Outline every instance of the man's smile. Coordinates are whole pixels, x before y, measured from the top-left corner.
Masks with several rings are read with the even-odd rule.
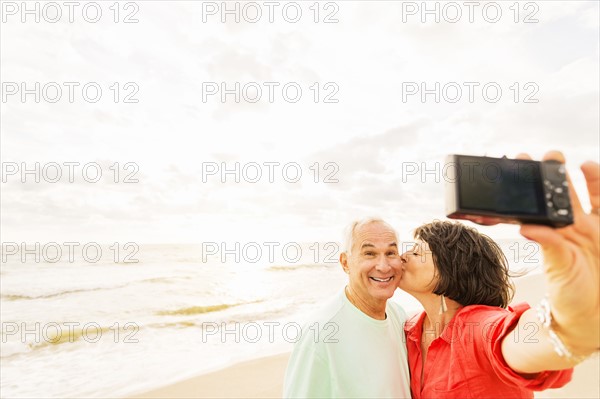
[[[386,283],[392,281],[392,280],[394,277],[395,276],[391,276],[387,278],[379,278],[370,276],[369,278],[377,282],[381,282]]]

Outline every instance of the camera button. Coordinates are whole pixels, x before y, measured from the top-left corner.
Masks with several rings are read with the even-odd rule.
[[[557,212],[557,214],[563,216],[567,216],[569,213],[567,209],[559,209]]]
[[[565,195],[561,194],[555,194],[553,197],[553,201],[557,208],[564,208],[568,207],[569,203],[568,199]]]

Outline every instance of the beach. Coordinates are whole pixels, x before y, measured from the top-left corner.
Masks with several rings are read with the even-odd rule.
[[[531,272],[518,280],[517,301],[536,306],[543,297],[543,249],[518,223],[562,224],[572,217],[580,224],[579,204],[594,222],[598,203],[584,161],[600,162],[600,24],[600,0],[492,1],[267,1],[229,0],[0,1],[0,381],[0,399],[129,398],[282,398],[286,369],[296,343],[307,337],[328,344],[357,331],[355,324],[338,332],[343,324],[311,317],[326,303],[343,295],[350,278],[369,288],[391,290],[401,281],[396,251],[380,251],[384,245],[425,261],[430,250],[414,253],[416,227],[438,220],[464,224],[493,240],[505,256],[509,270]],[[375,355],[373,338],[338,345],[362,356],[343,365],[370,367],[344,385],[350,388],[386,387],[388,381],[402,381],[394,367],[384,368],[390,377],[372,383],[371,361],[400,352],[403,327],[387,318],[395,327],[387,336],[397,340]],[[536,397],[600,398],[600,360],[594,359],[576,369],[574,381],[561,390],[543,392]],[[398,289],[388,302],[400,305],[409,317],[422,310],[418,300]],[[393,244],[387,232],[362,230],[368,219],[382,219],[397,232]],[[507,218],[497,225],[481,225],[468,216],[497,214]],[[443,246],[454,256],[465,248],[452,237]],[[567,292],[580,299],[595,298],[575,284]],[[434,368],[456,366],[431,358]],[[352,257],[352,271],[342,264],[345,255]],[[482,252],[468,245],[471,256]],[[536,337],[530,329],[521,336]]]
[[[284,374],[289,355],[287,353],[279,355],[262,358],[237,364],[219,371],[195,377],[138,395],[132,396],[131,398],[235,398],[277,398],[282,396]]]
[[[244,362],[210,373],[200,375],[156,389],[140,393],[129,397],[138,399],[163,398],[270,398],[281,397],[285,370],[290,353],[285,353]],[[600,358],[590,359],[576,367],[572,381],[563,388],[545,391],[536,393],[535,398],[559,398],[563,397],[578,398],[600,398],[600,387],[598,383],[600,372]],[[545,291],[542,274],[533,274],[515,279],[516,291],[514,301],[516,303],[525,301],[533,305],[542,298]]]

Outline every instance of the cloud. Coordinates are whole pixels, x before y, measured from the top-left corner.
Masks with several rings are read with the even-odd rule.
[[[425,172],[442,164],[447,153],[511,155],[524,150],[538,156],[550,147],[564,149],[573,163],[598,154],[598,4],[581,2],[540,2],[539,24],[514,24],[508,3],[503,3],[505,18],[499,23],[420,24],[418,17],[405,24],[401,22],[401,2],[340,2],[339,23],[221,24],[218,19],[202,24],[200,3],[146,2],[138,24],[3,24],[2,74],[4,80],[51,81],[91,80],[101,82],[106,92],[102,102],[21,103],[15,100],[1,104],[3,162],[99,162],[107,172],[113,163],[135,162],[139,167],[137,184],[91,183],[23,184],[12,181],[2,185],[2,233],[8,237],[70,238],[79,234],[111,242],[116,236],[156,242],[188,241],[209,237],[337,237],[341,226],[360,215],[381,215],[402,226],[415,225],[443,215],[443,181]],[[259,102],[202,102],[202,83],[207,81],[300,83],[305,91],[299,103],[263,99]],[[402,101],[403,82],[499,82],[504,90],[502,100],[496,104],[483,101],[480,92],[474,103]],[[302,164],[303,176],[297,184],[283,181],[279,169],[276,183],[202,181],[202,162],[249,163],[273,162]],[[116,81],[138,83],[137,104],[114,103],[109,86]],[[537,83],[539,103],[514,102],[511,87],[517,81],[523,97],[528,93],[523,84]],[[323,103],[325,83],[337,85],[336,103]],[[406,165],[419,167],[418,174],[406,176]],[[340,182],[323,183],[327,175]],[[320,89],[318,102],[314,100],[315,87]]]

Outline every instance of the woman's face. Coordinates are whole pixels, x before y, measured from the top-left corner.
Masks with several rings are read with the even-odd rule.
[[[417,240],[414,246],[401,255],[403,273],[398,285],[399,288],[411,294],[426,293],[432,293],[437,283],[436,270],[433,260],[433,256],[427,243],[421,240]]]

